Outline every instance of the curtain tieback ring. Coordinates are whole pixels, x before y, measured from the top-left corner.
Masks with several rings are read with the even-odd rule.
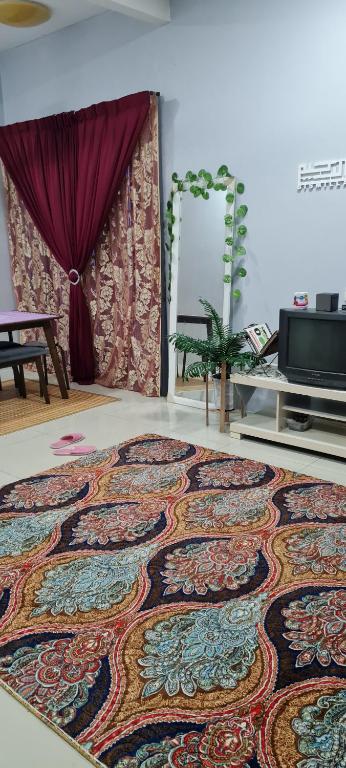
[[[68,274],[69,281],[71,285],[77,285],[79,284],[81,279],[80,275],[76,269],[71,269]],[[73,279],[73,276],[75,276],[75,279]],[[72,274],[72,278],[71,276]]]

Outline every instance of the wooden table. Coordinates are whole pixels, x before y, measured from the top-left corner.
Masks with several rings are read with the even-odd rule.
[[[25,312],[14,310],[12,311],[0,312],[0,333],[5,332],[11,333],[13,331],[36,328],[42,328],[44,332],[60,390],[62,399],[68,399],[68,392],[54,337],[53,328],[53,322],[58,319],[58,315],[34,313]]]

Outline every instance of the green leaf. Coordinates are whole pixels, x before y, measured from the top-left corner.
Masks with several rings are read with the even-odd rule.
[[[188,353],[193,353],[201,358],[187,367],[185,374],[186,378],[191,377],[199,377],[204,376],[207,372],[214,373],[219,369],[222,362],[226,362],[227,366],[232,366],[234,361],[239,365],[245,365],[245,355],[250,356],[248,352],[242,355],[241,351],[245,343],[245,337],[243,332],[239,333],[233,333],[229,325],[223,325],[222,319],[212,305],[206,299],[199,299],[204,309],[206,317],[211,319],[212,331],[208,338],[204,340],[193,338],[180,333],[173,334],[169,338],[175,349]],[[231,276],[226,276],[225,283],[231,283]]]
[[[232,237],[226,237],[225,240],[226,245],[231,246],[229,247],[233,246],[233,242],[234,242]]]
[[[248,367],[253,368],[258,362],[256,355],[251,352],[240,352],[239,354],[234,356],[232,365],[242,370]]]
[[[206,170],[205,169],[201,169],[198,173],[198,175],[200,178],[204,178],[206,173]]]
[[[221,190],[221,186],[222,186],[219,182],[215,182],[213,185],[215,191],[219,191]]]
[[[217,173],[218,176],[223,176],[221,177],[230,176],[230,173],[228,168],[227,165],[221,165],[218,170]]]
[[[223,279],[223,282],[227,284],[230,284],[232,281],[232,277],[229,275],[225,275]]]
[[[194,184],[190,186],[189,190],[191,194],[195,197],[198,197],[202,192],[203,191],[202,188]]]
[[[178,181],[177,185],[178,189],[178,191],[184,191],[184,182],[182,181]]]
[[[238,209],[236,213],[236,214],[238,218],[244,218],[246,215],[248,211],[248,207],[245,205],[241,205]]]
[[[212,189],[214,186],[212,179],[212,177],[207,183],[207,187],[208,189]]]
[[[221,340],[224,338],[224,331],[222,322],[222,318],[218,314],[215,308],[205,299],[199,299],[199,301],[203,307],[205,311],[206,316],[210,318],[212,322],[213,333],[217,335],[218,339]]]
[[[230,263],[234,261],[234,256],[231,254],[229,254],[225,253],[222,258],[225,263]]]
[[[181,333],[176,333],[169,336],[169,340],[172,344],[175,349],[182,352],[191,353],[198,355],[204,356],[209,354],[210,348],[210,344],[209,340],[194,339],[194,338]]]
[[[244,225],[240,225],[238,228],[237,232],[240,237],[245,237],[247,233],[247,227]]]
[[[241,257],[246,255],[246,249],[244,246],[240,245],[236,247],[236,253],[238,257]]]
[[[239,267],[237,270],[237,276],[244,278],[247,274],[247,270],[243,267]]]
[[[232,227],[233,225],[233,218],[230,214],[226,214],[224,218],[225,225],[228,227]]]
[[[198,361],[189,365],[186,369],[184,378],[186,380],[190,378],[201,378],[214,370],[214,366],[209,363],[211,362],[205,361]]]
[[[167,210],[172,210],[173,206],[173,205],[171,200],[168,200],[167,203]]]
[[[235,198],[234,193],[230,192],[228,194],[227,192],[226,199],[227,203],[231,204],[233,203]]]
[[[232,292],[232,294],[235,299],[239,299],[241,296],[241,291],[238,289],[234,289]]]
[[[202,194],[203,199],[208,200],[210,196],[208,191],[203,189]]]
[[[243,194],[245,190],[245,186],[242,182],[238,182],[237,185],[236,189],[238,194]]]
[[[178,183],[178,175],[175,171],[172,175],[172,181],[176,183],[177,181]]]
[[[212,182],[212,174],[208,172],[205,172],[204,177],[205,181],[208,183]]]

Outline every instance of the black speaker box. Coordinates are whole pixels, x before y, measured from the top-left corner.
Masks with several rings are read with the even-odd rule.
[[[316,311],[332,312],[338,310],[339,297],[339,293],[321,293],[316,295]]]

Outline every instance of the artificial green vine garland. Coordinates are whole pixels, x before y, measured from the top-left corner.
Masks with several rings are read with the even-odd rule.
[[[226,202],[231,206],[234,202],[235,196],[233,192],[227,192],[228,185],[224,183],[226,178],[233,178],[226,164],[218,169],[215,180],[210,172],[202,168],[197,174],[190,170],[186,174],[184,179],[179,179],[177,173],[172,173],[172,181],[177,191],[189,191],[195,198],[200,197],[205,200],[209,200],[209,190],[226,191]],[[225,245],[225,252],[222,257],[224,262],[233,263],[236,259],[245,257],[246,251],[243,241],[247,233],[247,228],[242,222],[248,211],[247,206],[243,204],[237,208],[234,218],[231,214],[225,214],[224,221],[226,230]],[[173,199],[174,191],[173,188],[167,204],[166,211],[167,237],[166,248],[169,254],[168,271],[168,299],[171,300],[171,279],[172,247],[174,240],[173,226],[175,222],[175,217],[173,213]],[[248,271],[240,264],[233,275],[225,275],[223,279],[225,283],[234,284],[235,278],[244,278]],[[240,195],[244,193],[245,187],[242,182],[237,182],[236,193]],[[232,295],[235,299],[239,299],[241,295],[240,288],[233,288]]]

